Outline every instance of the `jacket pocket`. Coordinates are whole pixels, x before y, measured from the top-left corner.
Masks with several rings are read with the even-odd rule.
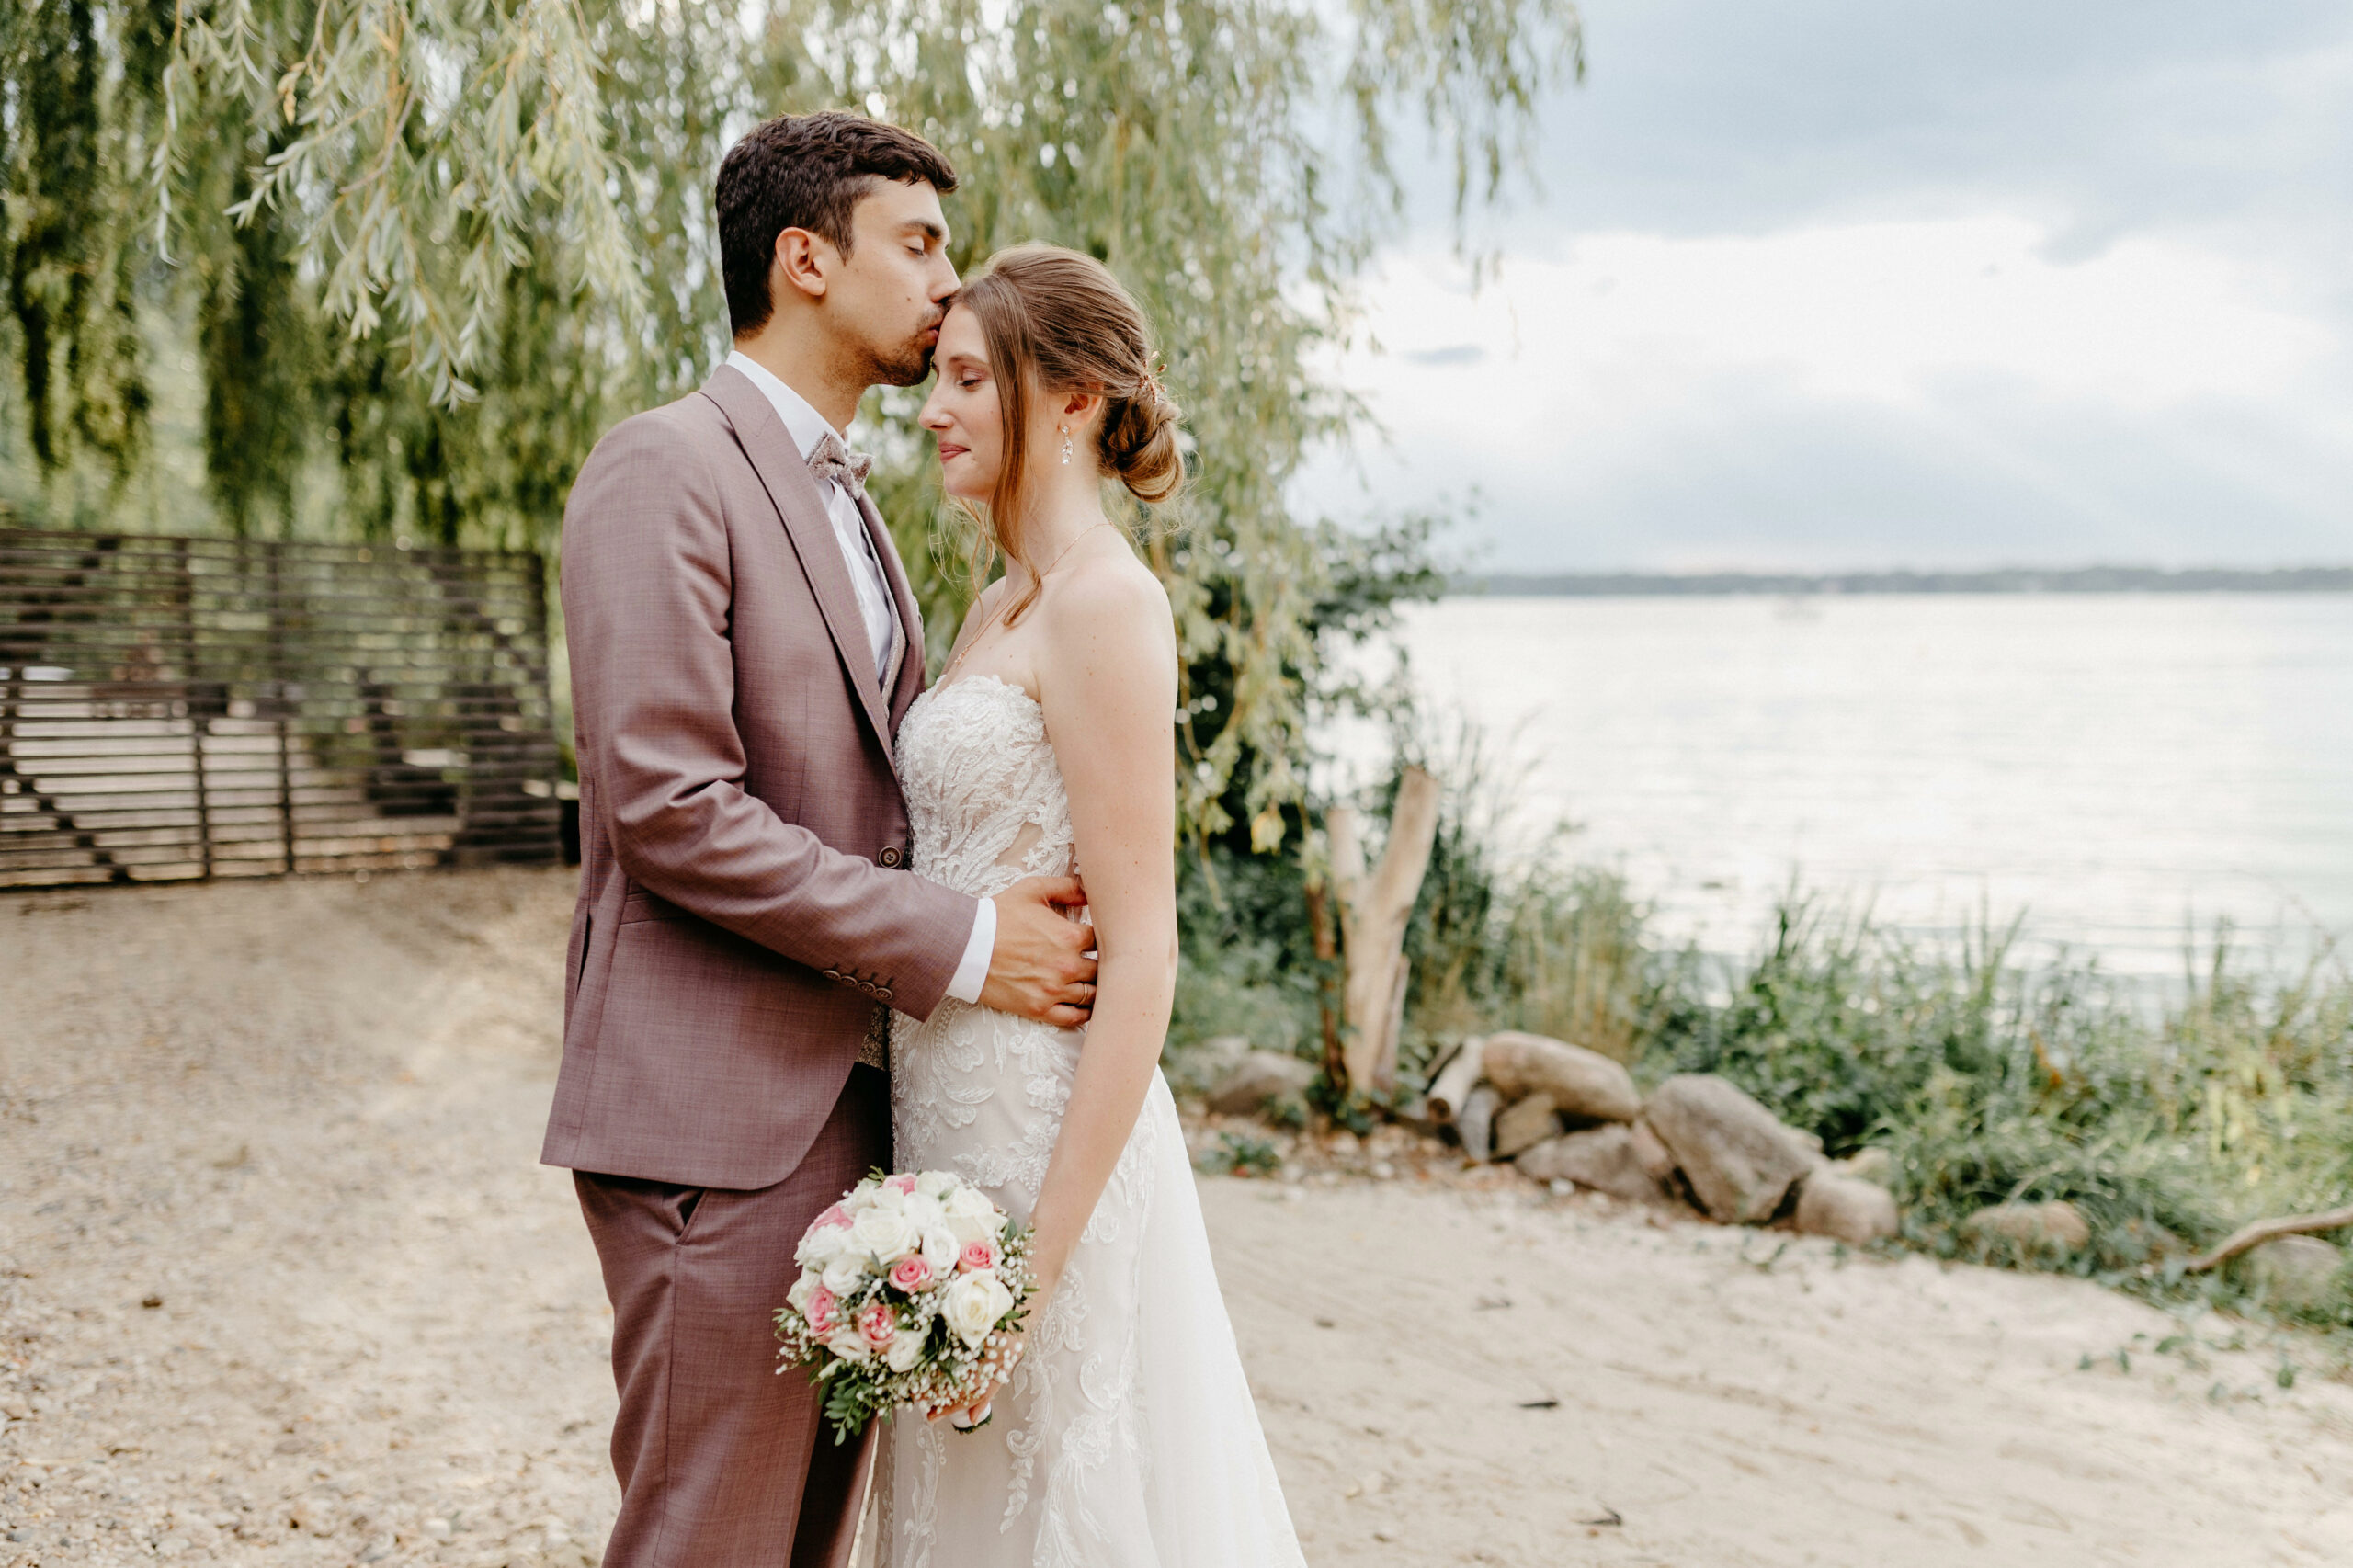
[[[619,923],[624,926],[649,921],[679,920],[692,918],[690,913],[642,888],[634,888],[626,896]]]

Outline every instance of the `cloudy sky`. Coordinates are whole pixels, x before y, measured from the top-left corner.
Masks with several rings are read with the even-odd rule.
[[[1391,444],[1310,468],[1301,498],[1332,514],[1480,495],[1454,551],[1495,570],[1843,568],[2087,562],[2280,564],[2353,562],[2353,7],[2337,1],[2016,0],[1587,0],[1588,82],[1547,107],[1540,142],[1543,195],[1483,230],[1505,256],[1499,279],[1474,293],[1439,221],[1407,225],[1368,288],[1369,324],[1382,345],[1341,365],[1386,425]]]

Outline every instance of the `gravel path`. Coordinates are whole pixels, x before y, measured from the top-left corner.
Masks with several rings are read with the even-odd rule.
[[[0,1370],[6,1422],[0,1562],[103,1565],[153,1557],[276,1565],[393,1562],[574,1567],[594,1561],[614,1499],[601,1449],[612,1401],[604,1359],[610,1323],[566,1177],[533,1163],[555,1051],[568,874],[506,872],[21,897],[0,901]]]
[[[615,1500],[605,1456],[609,1320],[566,1176],[534,1163],[554,1065],[569,872],[511,871],[6,897],[0,915],[0,1568],[141,1562],[569,1568],[593,1563]],[[1347,1162],[1398,1178],[1202,1184],[1221,1271],[1311,1563],[1643,1564],[2310,1563],[2353,1562],[2353,1390],[2310,1376],[2279,1389],[2284,1340],[2234,1349],[2231,1324],[2178,1325],[2078,1281],[1848,1258],[1820,1244],[1677,1223],[1662,1229],[1600,1205],[1416,1180],[1423,1161],[1369,1148]],[[1401,1271],[1370,1292],[1366,1269]]]

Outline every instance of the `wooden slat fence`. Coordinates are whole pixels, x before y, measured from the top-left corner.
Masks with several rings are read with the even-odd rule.
[[[0,888],[559,859],[559,757],[551,725],[542,561],[527,553],[0,530]]]

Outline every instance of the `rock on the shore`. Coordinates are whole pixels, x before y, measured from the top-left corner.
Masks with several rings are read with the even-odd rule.
[[[2089,1244],[2091,1230],[2078,1210],[2070,1202],[2054,1201],[2039,1204],[2013,1203],[1991,1206],[1976,1212],[1962,1222],[1963,1233],[1982,1242],[2006,1241],[2021,1247],[2074,1251]]]
[[[1818,1164],[1817,1153],[1757,1102],[1729,1081],[1712,1074],[1680,1074],[1661,1085],[1643,1109],[1643,1119],[1665,1146],[1708,1217],[1723,1223],[1754,1223],[1770,1220],[1780,1210],[1792,1187]]]
[[[1664,1187],[1673,1175],[1675,1165],[1673,1154],[1647,1121],[1639,1119],[1631,1125],[1629,1135],[1630,1152],[1640,1168],[1654,1182]]]
[[[2272,1305],[2294,1311],[2309,1311],[2331,1304],[2337,1297],[2346,1257],[2337,1246],[2313,1235],[2275,1238],[2254,1248],[2247,1256],[2247,1270],[2250,1280]]]
[[[1540,1092],[1513,1103],[1495,1118],[1493,1130],[1495,1159],[1510,1159],[1554,1136],[1561,1131],[1561,1122],[1552,1096]]]
[[[1551,1096],[1554,1109],[1565,1117],[1591,1121],[1631,1122],[1642,1112],[1642,1100],[1625,1066],[1600,1053],[1559,1040],[1514,1030],[1487,1036],[1483,1057],[1485,1076],[1505,1101],[1516,1101],[1540,1093]]]
[[[1889,1151],[1880,1147],[1866,1147],[1842,1160],[1832,1163],[1831,1169],[1839,1175],[1888,1187],[1893,1185],[1895,1176],[1894,1162]]]
[[[1200,1040],[1187,1049],[1186,1054],[1210,1070],[1212,1077],[1222,1077],[1252,1051],[1253,1046],[1247,1036],[1234,1034],[1211,1037]]]
[[[1802,1233],[1832,1237],[1856,1246],[1895,1235],[1899,1229],[1898,1210],[1891,1194],[1885,1188],[1868,1180],[1826,1167],[1811,1172],[1802,1186],[1794,1221]]]
[[[1273,1100],[1287,1095],[1302,1093],[1316,1074],[1313,1064],[1289,1054],[1261,1050],[1249,1051],[1218,1084],[1207,1099],[1208,1109],[1220,1114],[1254,1115]]]
[[[1550,1139],[1520,1153],[1517,1163],[1519,1170],[1541,1183],[1564,1179],[1622,1199],[1656,1201],[1665,1196],[1658,1178],[1647,1173],[1635,1150],[1636,1129],[1621,1125],[1611,1125]]]

